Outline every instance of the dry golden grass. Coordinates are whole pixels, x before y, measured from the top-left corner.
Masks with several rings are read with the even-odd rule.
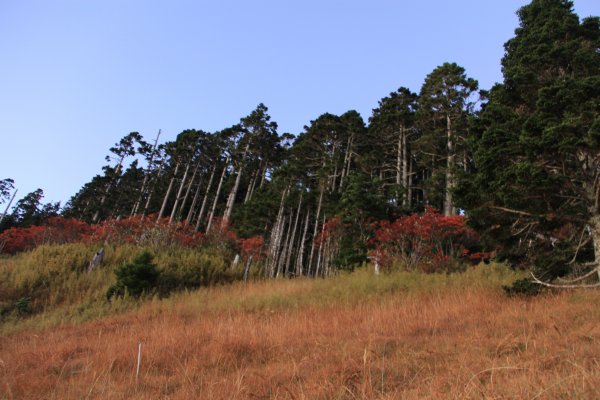
[[[442,276],[423,288],[384,283],[405,280],[411,277],[346,277],[326,281],[295,280],[229,286],[180,295],[168,300],[147,302],[134,311],[82,324],[11,333],[0,338],[0,398],[13,399],[438,399],[447,398],[500,399],[597,398],[600,391],[600,311],[593,305],[600,302],[599,292],[573,292],[547,295],[534,299],[506,298],[496,286]],[[143,343],[140,376],[136,385],[135,373],[138,342]]]

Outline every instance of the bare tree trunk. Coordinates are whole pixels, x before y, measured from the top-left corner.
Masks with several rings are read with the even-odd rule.
[[[137,201],[132,209],[131,216],[136,215],[141,205],[142,200],[146,193],[148,180],[149,177],[152,172],[152,168],[154,164],[154,158],[157,146],[158,141],[162,130],[159,129],[152,151],[150,160],[148,164],[148,169],[144,176],[141,189],[140,194]]]
[[[2,221],[5,217],[11,205],[15,198],[18,191],[18,189],[16,189],[7,205],[6,209],[5,210],[1,216],[0,214],[0,224]]]
[[[319,243],[319,246],[317,256],[317,263],[316,268],[315,277],[319,277],[322,268],[322,264],[321,260],[322,256],[323,240],[322,240],[324,236],[325,226],[327,220],[324,216],[321,232],[321,239]]]
[[[163,216],[166,209],[166,206],[168,202],[168,199],[172,190],[180,164],[178,163],[177,162],[176,167],[174,173],[171,179],[167,190],[165,194],[161,208],[157,218],[157,224]]]
[[[185,226],[189,225],[194,215],[198,199],[200,194],[203,181],[203,177],[201,174],[200,180],[198,184],[193,198],[192,203],[189,208],[188,211],[185,222]],[[191,184],[190,187],[192,186]]]
[[[248,278],[251,265],[252,265],[252,261],[253,257],[254,256],[250,255],[245,265],[245,267],[243,277],[243,281],[246,282]]]
[[[182,201],[178,214],[179,219],[182,215],[185,208],[186,203],[194,183],[197,172],[198,171],[200,162],[198,162],[195,168],[189,183],[187,187],[186,192]],[[192,209],[190,206],[190,210]],[[187,226],[187,221],[186,224]]]
[[[298,226],[301,207],[303,196],[303,192],[301,192],[297,209],[293,228],[291,236],[289,250],[286,256],[285,265],[285,269],[288,274],[290,270],[290,266],[291,256],[293,252],[297,228]]]
[[[413,178],[414,174],[413,165],[413,161],[412,157],[409,153],[407,158],[408,166],[407,187],[407,205],[410,209],[412,207],[413,197]]]
[[[455,185],[454,178],[455,153],[454,144],[454,138],[450,116],[447,114],[446,118],[447,126],[446,125],[447,132],[447,151],[448,149],[446,172],[446,185],[444,207],[444,216],[456,215],[456,209],[453,204],[452,195],[452,191]]]
[[[122,164],[124,160],[125,156],[123,154],[119,160],[117,167],[115,169],[115,179],[111,180],[107,185],[104,193],[101,199],[100,204],[100,208],[103,206],[107,198],[111,188],[117,179],[120,174],[122,168]],[[100,209],[98,209],[95,213],[92,219],[94,223],[98,222],[98,220],[100,213]]]
[[[354,133],[352,133],[350,137],[348,139],[342,172],[342,174],[340,182],[340,191],[343,187],[344,181],[344,178],[348,176],[350,173],[351,162],[352,158],[353,148]]]
[[[398,135],[398,139],[396,151],[396,168],[395,166],[396,174],[395,182],[398,186],[402,184],[402,175],[401,173],[402,169],[402,165],[403,157],[402,159],[403,141],[403,129],[401,126],[400,130],[400,134]]]
[[[198,215],[196,224],[195,227],[195,231],[199,231],[200,226],[205,209],[208,200],[214,177],[214,175],[216,171],[216,165],[215,165],[212,170],[206,190],[201,207],[200,211]],[[198,190],[199,191],[200,187]]]
[[[595,209],[589,222],[590,232],[592,238],[594,251],[594,261],[596,265],[597,273],[599,281],[600,279],[600,215]]]
[[[225,211],[222,223],[227,224],[230,219],[241,180],[243,169],[244,164],[250,145],[250,140],[246,145],[244,151],[240,160],[236,178],[234,185],[228,197]]]
[[[156,185],[166,161],[166,155],[165,155],[162,160],[158,170],[156,174],[156,176],[151,182],[153,183],[148,195],[144,208],[142,215],[142,219],[147,214],[150,204]]]
[[[407,134],[406,130],[403,125],[402,132],[402,184],[405,190],[403,201],[403,206],[409,206],[410,204],[411,190],[409,180],[409,170],[411,161],[407,146]]]
[[[177,212],[179,203],[187,178],[191,162],[191,160],[189,160],[186,165],[185,171],[180,184],[179,189],[176,195],[175,201],[170,215],[169,224],[173,222],[174,219]]]
[[[290,213],[289,218],[287,225],[287,232],[286,232],[284,244],[277,263],[277,272],[276,277],[279,277],[282,273],[287,276],[287,269],[283,270],[287,256],[287,255],[290,250],[290,243],[292,223],[293,213]]]
[[[310,221],[310,209],[308,209],[307,212],[304,224],[303,234],[301,240],[299,244],[299,249],[297,253],[296,268],[295,268],[297,276],[302,276],[304,271],[304,258],[305,246],[306,238]]]
[[[269,277],[273,277],[275,274],[275,269],[279,255],[279,250],[281,238],[281,232],[285,223],[283,216],[284,214],[284,207],[285,199],[287,196],[288,187],[283,191],[280,203],[280,205],[275,223],[272,230],[269,247],[270,248],[268,256],[266,265]]]
[[[252,197],[259,175],[260,171],[260,166],[255,172],[251,181],[248,186],[245,197],[244,202],[244,204],[248,202]]]
[[[209,232],[211,227],[215,212],[217,206],[220,193],[226,172],[229,164],[230,156],[227,156],[219,182],[216,193],[214,199],[211,211],[209,217],[207,225],[206,232],[207,233]]]
[[[321,190],[318,203],[313,234],[311,249],[309,254],[307,270],[309,274],[312,269],[312,261],[315,249],[316,243],[316,239],[318,231],[319,225],[319,220],[322,203],[323,195],[324,190]]]
[[[266,180],[266,175],[268,167],[268,161],[269,163],[268,159],[264,164],[265,164],[262,171],[261,177],[261,181],[259,187],[262,188]]]

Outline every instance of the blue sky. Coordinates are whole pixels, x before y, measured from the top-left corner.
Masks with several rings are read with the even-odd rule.
[[[150,142],[162,128],[161,142],[172,139],[182,130],[192,128],[213,131],[232,125],[263,101],[282,132],[298,134],[307,123],[325,112],[340,114],[354,108],[367,120],[379,99],[403,85],[417,92],[427,74],[446,61],[458,63],[486,89],[502,79],[500,65],[504,44],[512,35],[519,22],[514,12],[529,1],[509,0],[408,0],[204,1],[105,0],[99,1],[71,0],[0,0],[0,178],[14,178],[20,197],[39,187],[46,193],[45,201],[65,201],[100,171],[109,147],[131,131],[140,131]],[[600,14],[599,0],[575,0],[575,12],[581,17]]]

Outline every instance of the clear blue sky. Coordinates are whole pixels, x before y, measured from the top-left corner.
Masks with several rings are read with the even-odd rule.
[[[160,127],[163,131],[162,141],[171,140],[182,130],[192,128],[214,131],[234,124],[263,101],[282,132],[299,133],[307,123],[325,112],[340,114],[354,108],[367,120],[379,100],[402,85],[418,92],[426,75],[443,62],[457,62],[486,89],[501,79],[500,64],[504,42],[511,37],[518,23],[515,11],[529,2],[524,0],[361,0],[254,0],[172,0],[166,1],[144,0],[0,0],[0,179],[11,177],[16,181],[20,197],[39,187],[46,193],[45,201],[65,201],[100,171],[109,148],[129,131],[140,131],[150,142]],[[600,14],[600,0],[575,0],[575,11],[582,17]]]

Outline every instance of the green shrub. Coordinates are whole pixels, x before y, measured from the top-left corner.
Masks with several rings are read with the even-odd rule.
[[[30,307],[31,299],[30,297],[23,297],[19,299],[14,303],[14,309],[20,317],[31,313]]]
[[[536,296],[541,293],[542,289],[541,285],[535,282],[530,278],[526,278],[517,280],[510,285],[503,286],[505,293],[510,296],[523,296],[527,297]]]
[[[138,298],[143,294],[149,293],[156,288],[160,274],[153,263],[153,257],[148,251],[144,251],[135,258],[132,263],[125,264],[115,269],[114,273],[118,281],[107,290],[107,298],[110,300],[113,296],[122,297],[126,293],[130,296]]]

